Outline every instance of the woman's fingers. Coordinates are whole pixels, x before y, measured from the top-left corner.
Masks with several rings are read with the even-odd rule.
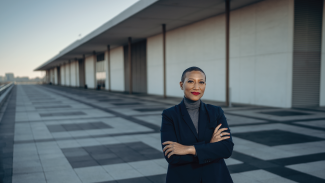
[[[215,128],[214,133],[216,133],[221,126],[223,124],[220,124]]]
[[[166,149],[171,147],[171,145],[166,145],[163,149],[164,152]]]
[[[170,158],[170,156],[174,154],[173,152],[172,152],[168,154],[168,158]]]
[[[171,141],[166,141],[162,143],[164,145],[174,143]]]
[[[230,133],[224,132],[219,134],[222,136],[229,135],[230,135]]]
[[[226,137],[222,137],[221,140],[229,139],[231,137],[229,136],[224,136]]]
[[[170,152],[172,151],[172,148],[170,148],[165,151],[165,156]]]
[[[217,133],[218,134],[219,134],[223,131],[227,130],[229,128],[222,128],[218,130]]]

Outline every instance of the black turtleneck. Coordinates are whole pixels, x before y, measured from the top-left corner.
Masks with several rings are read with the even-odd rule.
[[[198,132],[198,126],[199,114],[200,102],[201,102],[200,100],[194,101],[189,99],[184,96],[184,103],[188,112],[193,123],[196,129],[197,134]]]

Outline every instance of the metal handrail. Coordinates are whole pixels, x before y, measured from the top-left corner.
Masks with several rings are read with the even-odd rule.
[[[12,84],[13,86],[13,82],[10,83],[0,88],[0,97],[6,90],[7,89],[8,89]]]

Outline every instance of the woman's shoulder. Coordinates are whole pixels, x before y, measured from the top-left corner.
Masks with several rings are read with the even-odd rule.
[[[207,110],[211,110],[216,111],[214,110],[218,111],[222,111],[222,108],[219,106],[214,105],[210,104],[206,104],[205,102],[205,105],[207,109]]]
[[[162,114],[165,115],[169,115],[176,114],[178,110],[179,105],[178,107],[178,105],[175,105],[173,106],[163,110]]]

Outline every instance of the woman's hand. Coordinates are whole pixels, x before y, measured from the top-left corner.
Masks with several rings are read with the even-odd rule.
[[[182,155],[191,154],[193,150],[194,149],[195,151],[194,147],[192,146],[187,146],[180,144],[176,142],[168,141],[165,142],[161,144],[166,145],[163,149],[164,153],[165,151],[165,157],[168,153],[168,158],[170,158],[170,156],[174,154],[178,155]]]
[[[215,129],[215,130],[210,141],[210,143],[212,143],[224,140],[230,138],[230,136],[224,136],[226,135],[230,135],[230,133],[226,132],[221,132],[223,131],[228,129],[229,128],[224,128],[218,129],[222,126],[221,125],[220,123]]]

